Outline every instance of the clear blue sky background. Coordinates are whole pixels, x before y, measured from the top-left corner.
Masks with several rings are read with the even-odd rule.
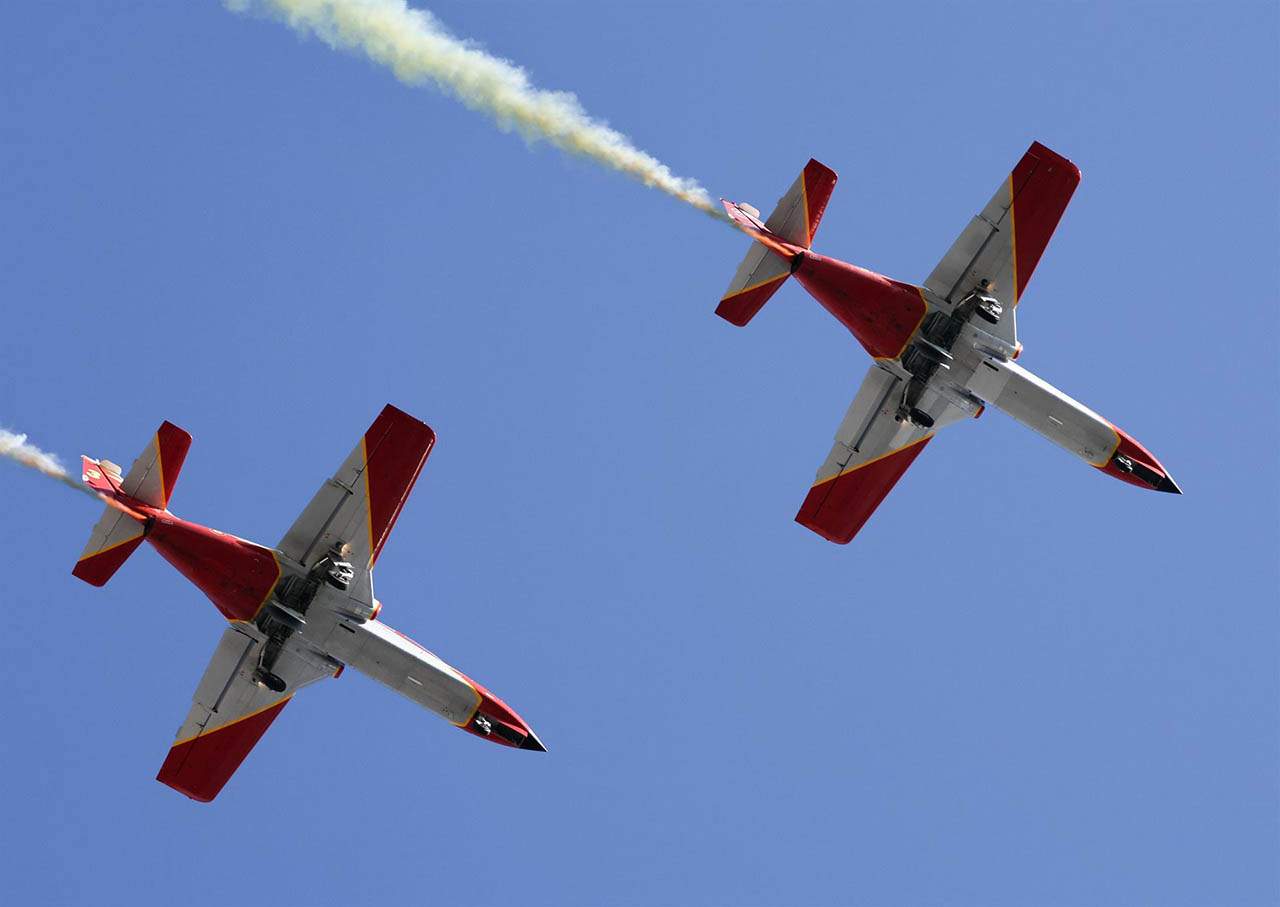
[[[374,66],[218,4],[21,4],[0,28],[0,378],[0,422],[73,460],[82,451],[128,463],[165,417],[196,436],[173,506],[178,514],[272,545],[388,400],[432,423],[441,438],[376,572],[385,618],[505,697],[548,742],[546,757],[482,744],[354,673],[298,696],[213,806],[195,805],[152,780],[221,628],[217,611],[149,549],[99,591],[69,576],[98,509],[32,473],[1,463],[6,560],[0,866],[8,903],[259,904],[1273,904],[1277,899],[1277,252],[1277,14],[1275,4],[1096,4],[434,3],[440,18],[584,105],[714,192],[769,207],[812,154],[841,173],[816,247],[902,279],[920,281],[1034,138],[1075,159],[1085,177],[1019,311],[1025,364],[1126,428],[1170,467],[1186,496],[1148,494],[1101,476],[994,411],[934,443],[852,546],[830,546],[791,521],[867,363],[857,343],[795,285],[745,331],[711,314],[746,246],[745,238],[620,176],[516,139],[432,90],[409,90]]]

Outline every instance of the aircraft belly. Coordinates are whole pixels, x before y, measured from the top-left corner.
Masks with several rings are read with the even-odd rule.
[[[270,596],[281,574],[281,569],[273,551],[237,537],[183,520],[166,512],[153,519],[147,539],[160,554],[204,593],[227,619],[233,621],[251,621]]]
[[[457,725],[464,725],[471,719],[480,703],[480,696],[470,682],[431,652],[376,620],[359,624],[339,622],[329,634],[325,647],[330,655]]]
[[[1105,466],[1119,439],[1109,422],[1063,392],[1012,362],[988,359],[980,364],[969,381],[968,389],[978,397],[1082,459],[1096,466]]]

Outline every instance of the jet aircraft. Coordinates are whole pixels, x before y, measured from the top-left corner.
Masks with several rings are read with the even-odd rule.
[[[82,457],[83,479],[108,504],[72,574],[101,587],[145,540],[206,595],[229,622],[197,687],[190,710],[156,778],[194,800],[213,800],[296,691],[353,667],[476,736],[513,748],[546,751],[529,726],[503,701],[417,643],[378,620],[382,604],[373,594],[372,570],[436,439],[432,428],[388,404],[274,549],[181,519],[167,509],[192,437],[166,421],[126,475],[112,462]]]
[[[1157,458],[1124,431],[1014,362],[1023,349],[1016,332],[1016,310],[1035,268],[1081,178],[1078,167],[1036,141],[920,287],[812,252],[811,244],[838,176],[817,160],[811,160],[765,222],[752,206],[721,200],[731,220],[755,240],[715,312],[733,324],[744,327],[791,275],[853,334],[874,360],[836,434],[835,441],[796,517],[796,521],[833,542],[848,544],[937,431],[962,419],[979,417],[987,404],[995,406],[1104,473],[1139,487],[1180,494],[1181,490]]]

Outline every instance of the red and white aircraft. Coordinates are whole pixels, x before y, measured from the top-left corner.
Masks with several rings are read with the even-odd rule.
[[[1140,487],[1182,493],[1160,461],[1125,432],[1014,362],[1023,348],[1016,334],[1016,309],[1035,268],[1082,175],[1073,162],[1034,142],[983,210],[973,219],[922,286],[909,285],[809,250],[837,178],[834,172],[812,159],[765,222],[752,206],[723,201],[731,220],[755,239],[716,311],[732,324],[744,327],[791,274],[852,333],[875,360],[837,432],[834,444],[795,520],[833,542],[848,543],[939,429],[965,418],[979,416],[990,403],[1107,474]]]
[[[318,680],[339,675],[349,665],[477,736],[514,748],[546,751],[528,725],[501,700],[412,640],[377,620],[382,605],[373,595],[372,569],[436,439],[430,427],[388,404],[332,478],[326,481],[274,550],[173,516],[167,508],[192,438],[166,421],[125,476],[114,463],[82,457],[84,481],[109,504],[72,573],[94,586],[103,586],[144,539],[210,598],[229,623],[197,688],[191,709],[156,779],[199,801],[212,801],[296,691]]]

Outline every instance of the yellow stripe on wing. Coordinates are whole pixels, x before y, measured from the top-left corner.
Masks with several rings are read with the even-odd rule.
[[[842,468],[833,475],[815,482],[810,488],[815,488],[858,470],[873,463],[922,443],[934,436],[935,432],[929,432],[924,435],[910,442],[902,447],[891,450],[885,453],[869,459],[849,468]]]
[[[206,726],[197,733],[186,738],[177,740],[171,745],[172,749],[195,740],[200,737],[219,732],[277,706],[290,700],[294,694],[291,693],[272,702],[267,705],[212,728]]]
[[[371,512],[371,498],[369,484],[369,458],[367,448],[367,439],[362,436],[361,445],[364,468],[362,472],[365,487],[364,508],[364,515],[368,533],[369,543],[369,551],[366,568],[372,569],[375,558],[375,544]]]
[[[1011,172],[1008,182],[1008,190],[1010,199],[1009,206],[1011,256],[1010,265],[1013,283],[1012,289],[1013,305],[1017,306],[1019,299],[1019,288],[1017,273],[1017,259],[1016,254],[1017,236],[1015,215],[1014,210],[1015,202],[1013,176]]]

